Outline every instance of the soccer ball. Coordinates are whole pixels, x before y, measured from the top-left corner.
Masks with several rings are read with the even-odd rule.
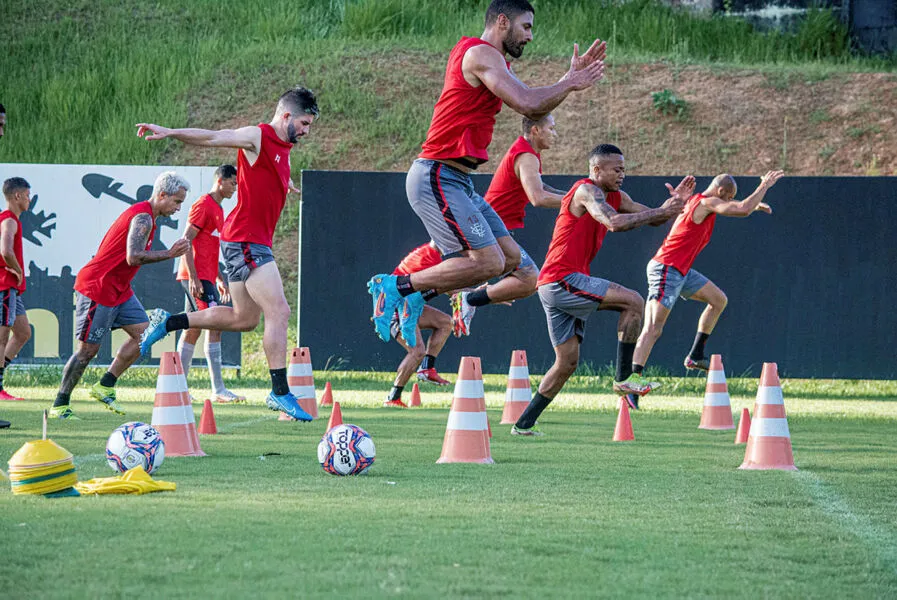
[[[163,463],[165,453],[164,443],[160,434],[155,428],[148,424],[137,422],[130,422],[122,425],[114,430],[108,439],[106,449],[107,462],[114,471],[123,472],[141,465],[147,473],[152,473]]]
[[[375,447],[372,439],[368,433],[359,427],[351,424],[342,424],[332,428],[326,432],[318,446],[318,459],[325,471],[331,474],[343,476],[361,474],[368,470],[375,460]]]

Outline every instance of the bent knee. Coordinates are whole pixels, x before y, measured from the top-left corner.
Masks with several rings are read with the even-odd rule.
[[[645,302],[642,296],[637,292],[630,290],[629,289],[624,301],[624,309],[627,311],[638,312],[639,315],[643,314],[645,306]]]
[[[721,311],[725,309],[728,303],[728,298],[726,294],[720,291],[719,295],[712,304],[717,310]]]

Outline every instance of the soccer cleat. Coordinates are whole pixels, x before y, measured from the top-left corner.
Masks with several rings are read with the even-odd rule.
[[[125,415],[124,410],[116,403],[116,388],[103,386],[99,382],[89,389],[89,396],[101,403],[109,410],[120,415]]]
[[[373,277],[367,284],[368,290],[373,300],[373,315],[371,319],[374,323],[375,331],[382,341],[390,342],[390,324],[394,312],[402,299],[396,285],[396,275],[380,274]],[[416,339],[416,335],[412,334],[412,339]],[[416,318],[414,322],[416,327]]]
[[[57,406],[59,407],[54,406],[49,409],[48,416],[51,418],[56,418],[64,420],[82,420],[76,416],[69,405]]]
[[[542,436],[545,434],[538,427],[537,425],[533,425],[532,427],[527,429],[519,428],[515,425],[511,428],[511,435],[524,436]]]
[[[21,397],[17,397],[10,394],[4,390],[0,390],[0,401],[24,401],[25,399]]]
[[[613,387],[613,391],[617,394],[623,396],[631,393],[643,396],[660,387],[660,383],[649,381],[639,374],[633,373],[624,381],[620,382],[614,382]]]
[[[709,359],[705,358],[693,358],[689,356],[684,359],[684,365],[688,370],[692,370],[709,371],[710,363]]]
[[[146,356],[150,354],[152,345],[164,338],[168,333],[165,326],[170,315],[167,311],[157,308],[150,312],[148,326],[141,335],[140,342],[140,349],[141,355]]]
[[[431,383],[441,386],[445,386],[450,384],[450,382],[439,375],[435,368],[431,368],[427,369],[422,369],[417,371],[417,377],[419,381]]]
[[[635,410],[639,410],[639,395],[631,393],[624,396],[630,408]]]
[[[417,336],[416,334],[418,321],[426,304],[422,296],[419,292],[415,292],[402,299],[400,311],[398,311],[399,317],[399,326],[402,337],[411,348],[417,346]]]
[[[283,412],[297,420],[309,422],[313,420],[313,417],[300,407],[296,398],[291,392],[283,395],[275,395],[273,391],[268,394],[265,400],[267,407],[272,410]]]
[[[470,334],[470,324],[477,308],[470,305],[467,301],[468,292],[459,292],[452,295],[451,300],[451,304],[453,311],[453,330],[456,337],[467,336]]]
[[[246,397],[235,393],[226,389],[223,392],[212,395],[212,401],[216,403],[246,403]]]
[[[383,405],[384,407],[399,408],[409,408],[401,399],[395,399],[393,400],[389,400],[385,401]]]

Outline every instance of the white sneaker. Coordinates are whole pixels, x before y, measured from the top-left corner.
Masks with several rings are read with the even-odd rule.
[[[246,402],[246,397],[237,394],[229,390],[225,389],[223,392],[212,395],[212,401],[216,403],[242,403]]]

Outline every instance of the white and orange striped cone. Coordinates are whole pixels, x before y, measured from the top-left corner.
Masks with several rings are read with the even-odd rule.
[[[289,390],[298,400],[299,406],[314,418],[318,418],[318,408],[315,393],[315,388],[309,347],[293,348],[287,370]],[[295,419],[282,412],[278,420],[283,421],[294,421]]]
[[[699,429],[712,430],[730,430],[735,428],[732,415],[729,393],[720,354],[712,354],[710,362],[710,367],[708,372],[704,402]]]
[[[455,387],[453,399],[448,419],[441,457],[437,460],[437,464],[454,463],[473,463],[492,464],[489,436],[489,428],[486,410],[480,360],[478,357],[462,357]]]
[[[785,412],[782,392],[775,363],[764,363],[746,448],[744,463],[738,468],[764,470],[772,469],[785,470],[797,470],[794,464],[790,433]]]
[[[515,424],[531,401],[532,397],[531,385],[529,377],[527,358],[525,350],[514,350],[512,352],[504,407],[500,424]]]
[[[188,394],[187,384],[178,352],[164,352],[161,358],[151,425],[158,430],[164,442],[166,457],[191,456],[206,456],[200,446],[195,423],[195,418]]]

